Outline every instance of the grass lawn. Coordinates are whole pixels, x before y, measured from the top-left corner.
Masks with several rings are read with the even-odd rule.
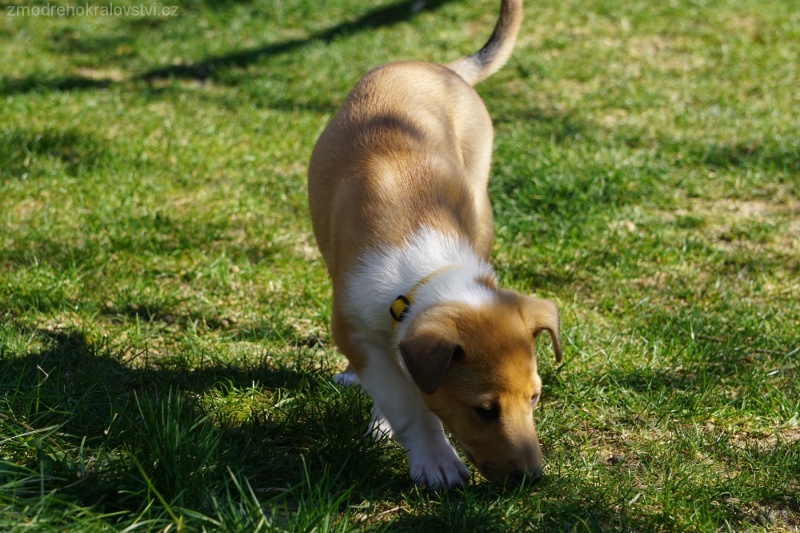
[[[507,491],[495,488],[475,474],[464,489],[437,493],[413,487],[399,447],[362,439],[372,406],[369,398],[331,382],[345,361],[332,344],[329,329],[330,284],[313,239],[306,201],[305,172],[312,145],[355,81],[372,66],[398,59],[451,60],[480,48],[494,26],[498,0],[330,0],[183,1],[170,4],[118,0],[117,9],[141,5],[158,13],[101,14],[43,15],[40,2],[2,3],[0,79],[0,530],[293,531],[584,531],[797,531],[800,527],[800,15],[796,0],[530,0],[515,54],[503,70],[477,87],[496,123],[491,189],[497,233],[493,261],[503,286],[557,300],[562,311],[564,362],[558,367],[543,342],[539,358],[545,393],[536,415],[547,467],[542,482]]]

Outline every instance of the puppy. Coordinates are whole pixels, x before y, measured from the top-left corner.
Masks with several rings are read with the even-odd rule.
[[[489,260],[493,238],[493,221],[487,190],[493,135],[490,115],[472,86],[498,70],[510,56],[522,17],[522,0],[502,0],[500,16],[491,38],[480,51],[445,66],[421,62],[396,62],[377,68],[364,75],[322,133],[312,153],[309,169],[309,202],[315,236],[333,282],[332,334],[338,347],[349,360],[348,370],[337,378],[342,382],[359,382],[374,401],[372,433],[393,436],[405,450],[412,479],[423,486],[451,488],[463,484],[470,475],[443,431],[443,423],[478,470],[493,483],[510,484],[541,476],[542,458],[532,414],[542,388],[534,352],[534,338],[544,330],[550,334],[557,361],[561,360],[558,310],[554,303],[499,288]]]

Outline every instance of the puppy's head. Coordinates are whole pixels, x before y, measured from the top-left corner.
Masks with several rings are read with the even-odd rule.
[[[460,304],[446,304],[433,307],[416,317],[398,348],[410,374],[422,392],[427,405],[443,422],[459,443],[467,456],[487,479],[496,484],[515,484],[525,478],[539,479],[543,465],[540,447],[533,420],[533,410],[541,392],[541,380],[538,374],[533,341],[541,331],[550,333],[557,361],[561,360],[558,310],[552,301],[528,297],[509,291],[499,291],[496,301],[478,308]]]

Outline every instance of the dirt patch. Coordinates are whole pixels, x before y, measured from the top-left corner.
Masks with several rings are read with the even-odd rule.
[[[714,201],[699,200],[690,202],[689,208],[676,210],[673,215],[677,217],[695,215],[704,215],[716,217],[732,217],[730,216],[749,218],[800,215],[800,200],[790,199],[785,201],[771,202],[764,200],[751,200],[722,199]],[[672,217],[667,215],[668,219]]]
[[[705,205],[704,208],[711,208],[712,212],[727,213],[749,218],[758,217],[764,217],[788,215],[800,215],[800,201],[795,200],[779,203],[770,203],[763,200],[722,200]]]
[[[778,429],[774,432],[769,434],[761,433],[744,432],[733,435],[731,439],[732,444],[738,448],[743,449],[754,446],[761,450],[768,450],[773,448],[781,442],[791,444],[800,443],[800,427],[790,427],[788,428]]]
[[[695,201],[687,208],[664,214],[663,218],[666,222],[681,224],[687,228],[697,228],[697,232],[707,237],[711,245],[722,251],[731,252],[742,250],[754,252],[770,251],[782,254],[800,249],[800,201],[793,199],[772,202],[764,200],[740,200],[724,199],[711,202],[707,201]]]
[[[127,73],[119,69],[113,68],[104,68],[78,67],[75,72],[80,76],[95,81],[104,81],[116,83],[126,82],[129,77]]]

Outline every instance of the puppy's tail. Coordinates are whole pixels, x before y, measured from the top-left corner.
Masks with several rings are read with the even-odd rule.
[[[484,46],[477,52],[446,65],[450,69],[456,72],[470,85],[474,85],[487,78],[499,70],[509,58],[513,50],[517,34],[521,24],[523,12],[522,5],[522,0],[502,0],[500,14],[493,33]]]

